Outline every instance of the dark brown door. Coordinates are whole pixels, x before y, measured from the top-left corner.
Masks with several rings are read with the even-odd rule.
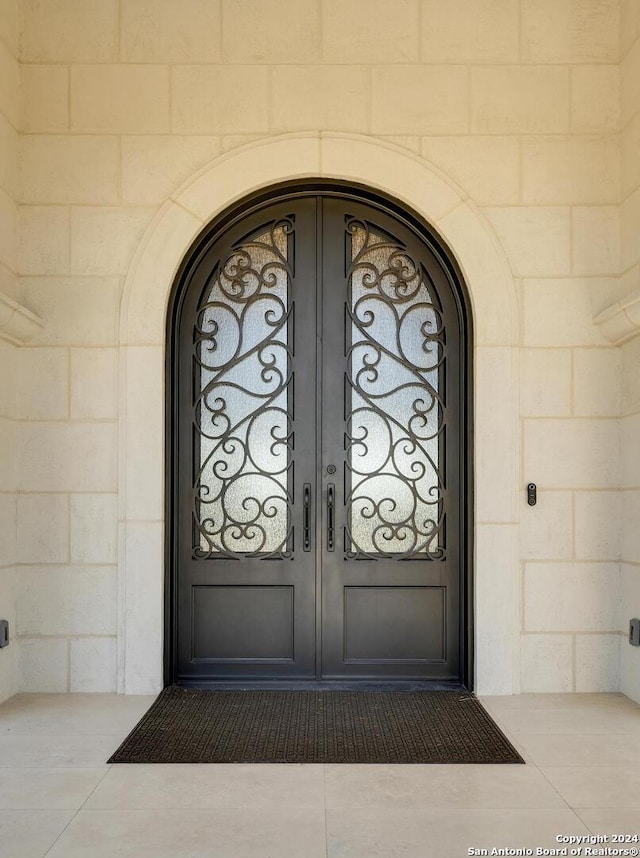
[[[175,678],[181,683],[245,679],[460,680],[463,624],[461,484],[463,379],[461,322],[451,278],[437,251],[409,223],[373,204],[336,193],[301,193],[257,206],[200,246],[186,273],[178,311],[174,371],[174,588]]]

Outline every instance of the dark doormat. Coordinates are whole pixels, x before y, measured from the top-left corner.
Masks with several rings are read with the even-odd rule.
[[[164,690],[131,733],[107,762],[116,763],[520,763],[524,761],[476,699],[469,692],[451,691],[408,692],[320,691],[197,690],[169,687]]]

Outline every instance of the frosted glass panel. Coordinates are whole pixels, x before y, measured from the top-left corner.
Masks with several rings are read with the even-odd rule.
[[[350,333],[348,384],[350,407],[346,439],[350,488],[347,500],[350,556],[443,556],[441,446],[443,414],[440,378],[443,362],[443,336],[441,314],[435,301],[435,291],[424,270],[391,238],[375,232],[368,224],[353,220],[346,226],[351,245],[349,297]]]
[[[194,486],[195,556],[224,555],[285,555],[290,548],[289,513],[291,499],[288,484],[292,443],[288,405],[291,365],[288,341],[289,317],[289,245],[293,240],[293,223],[284,220],[242,244],[215,270],[205,290],[194,330],[194,352],[196,457]]]

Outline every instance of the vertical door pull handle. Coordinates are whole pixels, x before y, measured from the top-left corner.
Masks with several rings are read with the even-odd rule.
[[[303,489],[303,550],[308,553],[311,549],[310,531],[311,529],[311,483],[305,483]]]
[[[335,545],[335,488],[334,484],[330,483],[327,489],[327,551],[334,551]]]

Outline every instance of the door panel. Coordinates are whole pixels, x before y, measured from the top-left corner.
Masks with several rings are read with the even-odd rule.
[[[301,200],[293,205],[276,205],[241,222],[205,252],[193,275],[182,311],[179,349],[178,486],[178,678],[185,679],[254,676],[314,677],[315,673],[315,561],[303,545],[303,489],[315,476],[315,345],[304,332],[315,331],[315,200]]]
[[[459,440],[458,396],[446,397],[460,366],[454,352],[459,338],[448,284],[440,266],[427,246],[393,218],[352,201],[325,200],[323,208],[323,330],[325,351],[322,398],[322,456],[325,499],[331,485],[335,485],[335,550],[325,550],[322,561],[323,637],[323,677],[457,679],[460,670],[459,525],[457,482]],[[327,474],[327,463],[336,466],[335,476]]]
[[[357,663],[374,662],[443,661],[445,657],[446,590],[442,587],[399,587],[395,586],[363,587],[346,586],[344,590],[344,662]]]
[[[246,660],[294,661],[294,586],[227,586],[195,585],[193,589],[193,660],[220,660],[226,662]]]
[[[435,251],[408,225],[382,209],[339,194],[303,194],[255,209],[202,250],[189,277],[179,317],[177,346],[176,503],[177,680],[185,683],[221,679],[458,679],[460,675],[461,565],[460,471],[461,451],[461,335],[459,314],[447,273]]]

